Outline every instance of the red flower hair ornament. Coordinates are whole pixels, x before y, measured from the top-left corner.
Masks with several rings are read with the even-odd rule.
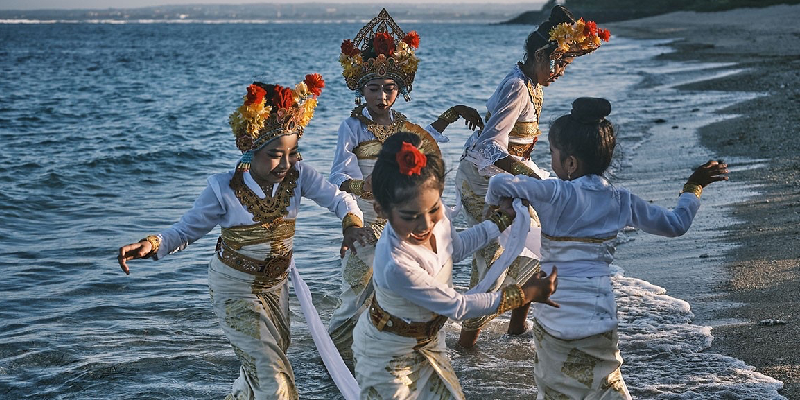
[[[399,151],[396,155],[396,160],[399,166],[400,173],[409,176],[416,174],[417,175],[421,175],[421,169],[426,166],[427,158],[419,149],[410,143],[406,142],[403,142]]]

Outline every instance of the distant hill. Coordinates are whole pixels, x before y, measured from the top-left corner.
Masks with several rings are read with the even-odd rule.
[[[678,11],[695,11],[702,12],[721,11],[739,8],[761,8],[779,4],[800,4],[800,0],[645,0],[566,0],[563,4],[576,15],[601,23],[640,18]],[[555,1],[550,1],[540,9],[526,11],[515,17],[501,23],[505,24],[537,25],[547,18]]]
[[[371,20],[384,6],[396,21],[472,23],[496,23],[510,18],[523,12],[531,7],[531,3],[520,3],[409,4],[360,4],[326,3],[283,4],[261,3],[260,4],[200,5],[168,5],[155,7],[66,10],[0,10],[0,20],[13,21],[98,22],[186,22],[201,21],[224,22],[334,22],[351,21],[358,22]]]

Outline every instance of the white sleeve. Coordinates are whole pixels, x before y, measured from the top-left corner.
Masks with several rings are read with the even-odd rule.
[[[490,178],[489,185],[486,195],[485,200],[487,204],[497,205],[501,197],[519,198],[525,199],[532,203],[535,209],[537,203],[545,202],[550,203],[557,194],[558,190],[558,180],[553,179],[541,180],[524,175],[513,175],[506,173],[501,173]]]
[[[527,88],[521,80],[512,80],[501,88],[500,99],[485,126],[475,142],[473,150],[473,155],[478,161],[477,169],[482,170],[499,160],[509,156],[508,149],[509,134],[520,116],[529,100],[529,96]]]
[[[442,143],[446,143],[450,141],[449,137],[446,136],[442,133],[435,129],[432,125],[433,124],[430,124],[425,127],[425,129],[437,142]]]
[[[226,212],[225,207],[218,196],[219,190],[214,188],[216,181],[209,179],[208,185],[201,193],[194,203],[193,207],[184,214],[178,222],[160,233],[161,244],[153,259],[157,260],[169,254],[182,250],[209,232],[221,222]]]
[[[364,178],[358,165],[358,161],[356,156],[353,152],[353,148],[358,145],[358,141],[357,136],[348,123],[349,118],[341,123],[338,132],[338,138],[329,180],[333,184],[338,188],[344,182],[348,180],[355,179],[359,180]]]
[[[700,205],[700,200],[694,193],[683,193],[679,198],[677,206],[673,210],[669,210],[660,206],[652,204],[644,200],[633,194],[629,194],[631,203],[631,219],[627,225],[633,226],[641,229],[645,232],[662,236],[673,237],[680,236],[686,233],[691,225]]]
[[[311,199],[320,206],[328,209],[340,218],[351,212],[363,220],[363,215],[361,211],[358,207],[355,199],[348,193],[340,190],[333,184],[323,179],[325,178],[310,166],[298,161],[295,165],[300,171],[299,184],[302,196]]]
[[[387,265],[385,275],[385,281],[389,289],[411,302],[432,312],[456,320],[460,320],[482,316],[496,312],[502,296],[502,291],[487,293],[479,293],[467,295],[459,293],[454,289],[436,281],[423,269],[416,265],[401,265],[401,263],[415,263],[411,260],[399,260],[391,259]]]
[[[458,233],[453,226],[452,230],[453,250],[452,254],[453,262],[459,262],[471,255],[476,251],[488,244],[492,239],[497,238],[500,234],[499,229],[495,223],[489,220],[486,220]]]

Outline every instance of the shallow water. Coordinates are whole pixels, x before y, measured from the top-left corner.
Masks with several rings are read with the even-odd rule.
[[[291,86],[313,71],[322,73],[327,83],[314,118],[300,144],[304,159],[321,172],[329,172],[339,123],[348,115],[354,100],[344,84],[337,61],[341,40],[355,35],[360,24],[228,24],[142,25],[52,24],[48,25],[0,25],[0,186],[0,269],[0,393],[2,397],[70,399],[223,398],[238,373],[238,362],[210,312],[205,270],[218,233],[216,229],[188,249],[158,262],[133,262],[131,276],[124,276],[115,262],[116,248],[175,223],[204,187],[206,176],[232,168],[238,158],[226,117],[238,105],[246,87],[254,78]],[[636,398],[776,398],[780,383],[756,372],[737,359],[704,352],[712,339],[710,326],[727,322],[704,319],[714,307],[732,306],[716,301],[714,291],[726,277],[721,257],[730,244],[721,241],[720,229],[732,222],[725,208],[753,192],[732,182],[712,185],[703,196],[703,206],[690,233],[679,239],[657,238],[636,231],[622,234],[616,264],[621,275],[615,279],[620,308],[623,375]],[[614,108],[610,119],[617,125],[620,143],[611,181],[663,206],[673,206],[690,168],[716,156],[697,144],[695,128],[720,118],[713,111],[750,95],[727,92],[678,92],[673,86],[736,70],[728,64],[669,63],[651,58],[669,49],[658,42],[615,38],[595,53],[574,61],[565,77],[545,90],[544,123],[568,111],[573,98],[586,95],[610,98]],[[402,24],[421,33],[420,65],[410,103],[399,101],[395,107],[423,126],[452,104],[468,104],[485,112],[484,102],[520,56],[529,27],[437,24]],[[533,395],[531,337],[504,338],[506,319],[501,317],[486,329],[476,350],[450,352],[468,398],[519,398]],[[297,263],[325,323],[333,310],[339,290],[338,220],[308,200],[302,207],[295,241]],[[339,397],[320,362],[297,303],[293,297],[291,358],[303,399],[326,399]],[[451,171],[470,132],[456,123],[447,133],[453,141],[440,145]],[[456,265],[455,284],[466,287],[470,268],[466,262]],[[550,167],[545,135],[533,158]],[[456,341],[458,324],[447,324],[449,346]],[[725,160],[746,169],[759,160]],[[444,200],[452,205],[455,195],[449,184]]]

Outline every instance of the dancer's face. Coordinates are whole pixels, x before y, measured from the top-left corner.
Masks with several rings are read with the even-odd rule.
[[[399,93],[399,88],[393,79],[383,79],[381,78],[368,81],[362,90],[370,114],[374,119],[388,116],[392,106],[396,100]]]
[[[404,203],[392,206],[388,213],[381,210],[379,205],[376,210],[388,219],[393,229],[400,239],[414,245],[429,245],[433,228],[444,216],[444,210],[441,201],[441,194],[435,182],[429,181],[417,188],[417,194]]]
[[[269,185],[282,182],[289,170],[298,161],[298,136],[295,134],[281,136],[270,141],[263,147],[254,153],[250,171],[252,177],[260,184],[265,185]]]
[[[536,81],[540,85],[547,86],[562,76],[565,72],[568,65],[573,61],[573,57],[563,57],[553,60],[552,69],[549,56],[543,51],[539,50],[534,55],[533,60],[526,64],[526,68],[525,73]]]

